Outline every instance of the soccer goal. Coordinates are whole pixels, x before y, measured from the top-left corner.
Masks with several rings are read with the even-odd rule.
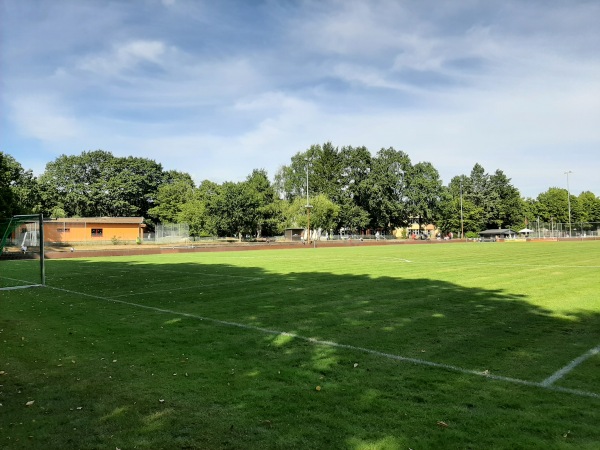
[[[14,289],[41,286],[45,285],[44,235],[42,213],[32,215],[18,215],[4,219],[0,219],[0,290]]]

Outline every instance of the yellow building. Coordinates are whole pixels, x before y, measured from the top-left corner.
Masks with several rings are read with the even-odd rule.
[[[117,241],[121,243],[134,242],[139,239],[143,239],[143,233],[145,226],[143,222],[143,217],[91,217],[87,218],[64,218],[52,219],[44,221],[45,242],[69,244],[90,245]]]

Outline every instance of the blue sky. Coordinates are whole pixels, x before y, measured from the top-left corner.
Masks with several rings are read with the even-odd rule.
[[[572,194],[590,190],[600,196],[600,1],[482,1],[322,0],[308,1],[198,0],[1,0],[0,13],[1,35],[0,48],[1,150],[15,157],[24,167],[40,174],[57,156],[102,148],[118,156],[141,156],[157,160],[165,168],[189,172],[196,180],[241,181],[255,168],[265,168],[271,176],[297,152],[331,140],[334,146],[366,146],[374,153],[384,146],[406,151],[413,162],[429,161],[437,168],[446,185],[454,175],[469,174],[475,162],[491,173],[500,168],[525,197],[534,197],[552,187],[567,187],[566,170]]]

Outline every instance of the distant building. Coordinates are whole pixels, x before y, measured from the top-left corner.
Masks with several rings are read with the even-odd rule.
[[[44,226],[45,240],[52,243],[87,244],[113,242],[134,242],[139,239],[143,239],[143,233],[146,226],[143,222],[143,217],[91,217],[87,218],[68,218],[48,219],[44,221]]]
[[[499,239],[514,238],[517,233],[510,229],[487,229],[489,230],[482,231],[477,234],[483,239]]]

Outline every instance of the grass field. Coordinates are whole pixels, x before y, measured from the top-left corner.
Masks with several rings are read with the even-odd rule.
[[[281,448],[366,449],[478,448],[599,448],[600,436],[600,241],[506,244],[399,245],[119,257],[47,261],[47,287],[0,292],[0,448],[155,449]],[[19,278],[28,270],[26,261],[1,261],[0,278]]]

